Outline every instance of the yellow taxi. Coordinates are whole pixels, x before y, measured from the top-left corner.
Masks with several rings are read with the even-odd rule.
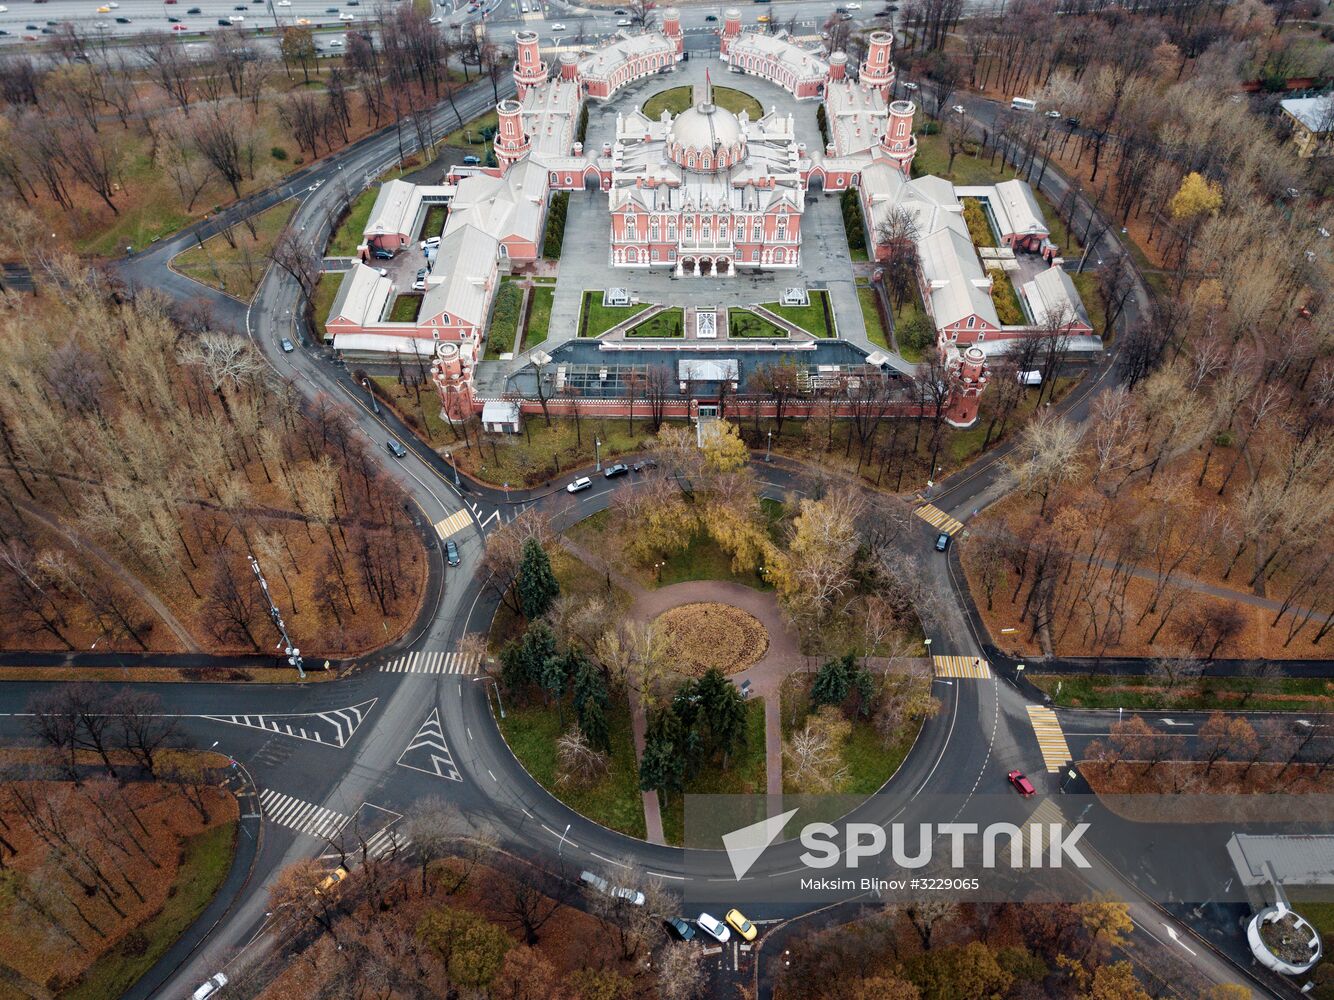
[[[298,18],[296,22],[297,26],[309,26],[311,23],[310,19],[302,17],[304,18]]]
[[[765,24],[770,23],[771,19],[771,15],[767,14],[761,14],[757,19],[757,23]]]
[[[348,870],[340,865],[321,881],[317,890],[317,894],[324,894],[335,887],[348,876]]]
[[[109,6],[104,5],[100,6],[96,9],[96,13],[102,14],[106,13],[110,13],[111,9]]]
[[[753,941],[757,935],[757,929],[740,911],[734,908],[728,911],[725,916],[725,922],[747,942]]]

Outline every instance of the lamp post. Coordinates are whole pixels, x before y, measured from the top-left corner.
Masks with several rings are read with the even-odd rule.
[[[279,646],[287,657],[288,664],[296,668],[301,679],[306,677],[303,667],[299,649],[293,645],[286,631],[285,624],[279,610],[271,597],[268,585],[255,558],[250,554],[248,561],[258,581],[264,596],[269,605],[269,614],[280,634],[281,640]]]
[[[459,488],[460,484],[460,480],[456,462],[452,453],[452,451],[446,453],[446,457],[450,462],[453,475],[454,485]]]
[[[771,459],[772,430],[767,431],[767,438],[765,462],[770,463]]]
[[[602,471],[602,467],[600,457],[600,439],[595,436],[595,471]]]

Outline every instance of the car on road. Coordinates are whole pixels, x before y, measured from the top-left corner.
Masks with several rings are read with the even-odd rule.
[[[757,23],[766,24],[771,21],[771,16],[765,12],[757,17]]]
[[[572,494],[578,492],[591,488],[593,484],[589,477],[584,476],[578,478],[566,486],[567,492]]]
[[[423,268],[417,271],[412,287],[416,291],[424,291],[426,287],[426,282],[427,270]]]
[[[616,26],[621,27],[628,27],[632,26],[632,21],[627,18],[621,18],[616,21]]]
[[[130,18],[122,16],[119,16],[114,19],[116,23],[121,24],[128,24],[132,23]]]
[[[338,15],[339,21],[348,22],[355,20],[355,15],[348,12],[343,12]]]
[[[554,32],[560,32],[566,30],[564,23],[559,23],[554,23],[550,26],[550,30]]]
[[[1067,126],[1072,129],[1079,127],[1081,121],[1076,117],[1067,117],[1066,122]]]
[[[1007,773],[1007,779],[1011,786],[1022,796],[1026,797],[1034,795],[1036,790],[1028,778],[1020,770],[1013,770]]]
[[[248,5],[244,4],[235,5],[233,9],[236,11],[248,11]]]
[[[849,11],[861,10],[861,4],[856,2],[850,2],[845,5],[845,9]]]
[[[630,471],[628,466],[622,463],[618,463],[608,466],[604,471],[604,477],[608,479],[614,478],[626,474]]]
[[[909,82],[905,82],[904,85],[905,90],[912,91],[917,91],[919,88],[916,83]]]
[[[954,105],[952,108],[953,111],[958,114],[964,114],[965,110],[964,106],[960,105]]]
[[[742,937],[745,941],[750,942],[754,940],[758,932],[754,925],[738,910],[734,908],[728,911],[724,918],[726,923]]]
[[[40,31],[41,34],[46,35],[51,35],[55,33],[53,28],[47,27],[43,27]]]
[[[401,459],[407,457],[407,451],[399,442],[393,439],[389,439],[386,443],[388,451],[397,458]]]
[[[479,165],[481,161],[476,155],[470,155],[472,154],[464,156],[462,161],[463,165],[474,166]]]
[[[579,878],[579,882],[603,894],[607,894],[610,889],[610,885],[607,880],[589,871],[581,871]]]
[[[292,353],[294,350],[294,343],[288,338],[282,338],[280,341],[280,346],[284,353]]]
[[[945,552],[948,548],[950,541],[950,535],[944,532],[940,532],[937,537],[934,544],[935,550],[939,552]]]
[[[726,943],[730,938],[730,932],[727,926],[706,912],[702,912],[696,919],[696,924],[707,933],[721,943]]]
[[[229,981],[225,974],[220,972],[211,977],[191,994],[191,1000],[206,1000],[214,995],[227,985]]]
[[[96,13],[102,14],[106,13],[110,13],[111,9],[109,6],[103,5],[96,8]]]
[[[277,0],[276,6],[281,7],[291,7],[291,0]]]
[[[231,15],[228,19],[228,23],[235,24],[242,23],[245,21],[245,17],[242,15]]]
[[[35,31],[39,30],[37,24],[25,24],[25,30],[30,31]]]
[[[181,18],[173,16],[169,16],[167,19],[168,23],[176,24],[181,22]]]
[[[190,29],[185,25],[177,23],[173,25],[171,30],[174,32],[184,32]]]
[[[1058,119],[1062,117],[1060,111],[1053,109],[1046,112],[1045,115],[1047,118],[1054,119]]]
[[[618,16],[625,16],[629,14],[629,11],[623,8],[616,8],[613,13]]]
[[[202,8],[196,6],[188,9],[186,14],[194,15],[198,15],[202,13]]]
[[[670,930],[683,942],[689,942],[695,937],[695,930],[688,921],[681,917],[673,916],[666,919],[665,923]]]
[[[339,48],[343,47],[344,43],[342,39],[334,39],[329,42],[330,48]]]
[[[717,15],[709,14],[704,17],[705,22],[712,23],[716,22],[718,20]]]
[[[648,469],[656,468],[658,465],[657,461],[653,459],[646,459],[636,463],[632,467],[632,471],[636,473],[640,473]]]
[[[457,546],[455,542],[451,540],[447,540],[445,544],[446,561],[449,566],[456,567],[460,565],[460,558]]]
[[[316,891],[319,894],[324,894],[342,882],[349,875],[348,871],[345,867],[339,866],[328,874],[320,883]]]

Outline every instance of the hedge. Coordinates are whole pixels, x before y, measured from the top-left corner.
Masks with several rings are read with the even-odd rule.
[[[858,195],[856,189],[846,189],[841,196],[841,209],[849,247],[852,250],[866,250],[865,233],[862,221],[862,215]]]
[[[548,216],[543,248],[543,256],[548,259],[560,259],[570,194],[566,191],[556,192],[552,197],[548,212]]]

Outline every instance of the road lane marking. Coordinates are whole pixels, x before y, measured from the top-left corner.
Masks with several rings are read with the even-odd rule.
[[[1072,757],[1066,739],[1055,712],[1049,708],[1029,704],[1027,711],[1041,752],[1048,771],[1052,773],[1059,772]]]
[[[434,528],[440,540],[444,540],[459,532],[464,530],[472,524],[473,518],[467,509],[462,509],[435,523]]]
[[[441,722],[439,709],[435,707],[418,728],[411,741],[401,754],[396,763],[403,767],[455,781],[463,780],[445,741]],[[412,754],[412,763],[405,760]]]
[[[964,527],[963,523],[932,504],[926,503],[914,509],[914,514],[942,532],[952,536]]]
[[[992,677],[988,661],[979,657],[946,655],[932,657],[934,675],[938,677],[984,679],[988,679]]]
[[[380,665],[379,672],[430,674],[436,675],[449,674],[474,675],[479,672],[481,654],[443,651],[439,650],[418,650]]]
[[[267,788],[261,791],[259,796],[262,812],[270,821],[298,832],[319,839],[330,839],[348,822],[349,817],[337,812],[271,789]]]

